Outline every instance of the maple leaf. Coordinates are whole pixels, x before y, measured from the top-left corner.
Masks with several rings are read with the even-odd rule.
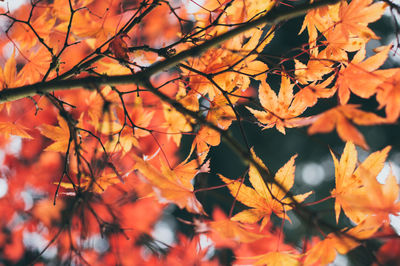
[[[389,215],[394,215],[398,216],[400,211],[399,192],[399,186],[397,183],[396,178],[391,171],[386,180],[386,184],[380,184],[377,180],[377,175],[376,171],[371,171],[366,164],[364,167],[364,163],[358,167],[358,169],[364,191],[364,193],[359,193],[351,196],[345,193],[344,197],[347,202],[351,202],[352,208],[357,210],[365,216],[373,217],[377,226],[380,226],[384,223],[389,223],[390,221]],[[388,146],[385,150],[389,150]]]
[[[235,114],[233,110],[233,106],[239,98],[235,97],[228,102],[228,101],[224,95],[220,94],[218,94],[213,100],[210,105],[210,108],[207,114],[206,119],[220,128],[225,129],[229,128],[229,127],[232,123],[232,122],[235,118]]]
[[[92,178],[86,176],[82,179],[81,186],[88,190],[90,190],[95,193],[102,193],[110,186],[121,182],[121,178],[114,173],[110,173],[108,174],[104,174],[100,176],[95,178],[95,180]]]
[[[46,125],[42,125],[38,128],[41,132],[41,134],[54,141],[54,143],[53,143],[47,147],[46,147],[45,151],[64,152],[68,151],[67,150],[70,139],[70,133],[68,124],[65,120],[64,118],[59,115],[58,114],[57,118],[59,126]],[[72,142],[71,145],[73,144]]]
[[[13,27],[11,32],[12,38],[20,44],[20,52],[27,48],[31,48],[35,46],[35,45],[39,43],[39,39],[37,35],[41,36],[43,41],[47,44],[50,38],[50,34],[52,31],[56,21],[56,19],[52,14],[50,9],[46,9],[41,11],[39,15],[31,18],[30,26],[32,26],[32,29],[27,25],[23,23],[18,23]],[[35,33],[31,30],[35,28]],[[54,46],[56,47],[59,45],[57,44]]]
[[[357,109],[357,105],[348,104],[346,105],[341,105],[333,108],[319,115],[315,116],[315,120],[308,130],[308,134],[322,133],[326,133],[331,131],[336,128],[337,131],[340,138],[345,141],[351,141],[358,145],[367,150],[369,148],[363,136],[356,128],[353,124],[364,125],[373,125],[386,123],[385,119],[376,115],[373,113],[367,112]]]
[[[187,163],[187,159],[173,169],[166,166],[161,162],[161,168],[160,170],[145,160],[134,154],[131,155],[135,161],[134,169],[138,171],[153,185],[155,192],[159,194],[161,198],[163,198],[176,204],[181,208],[185,208],[192,213],[204,213],[202,206],[195,196],[193,190],[194,189],[191,181],[199,171],[197,168],[199,164],[198,160],[193,160]]]
[[[266,235],[255,233],[250,231],[243,225],[238,222],[227,219],[223,219],[225,220],[213,221],[209,223],[209,227],[214,231],[225,238],[232,239],[239,242],[246,243],[250,243],[255,241],[266,237]]]
[[[386,4],[382,2],[380,3],[375,3],[371,5],[372,0],[353,0],[349,5],[346,1],[342,1],[339,11],[339,16],[340,22],[337,26],[345,37],[352,35],[371,38],[378,39],[372,30],[367,27],[368,24],[377,20],[381,17],[386,7]]]
[[[347,61],[349,55],[345,52],[354,52],[358,51],[364,47],[369,39],[367,38],[363,38],[356,36],[343,36],[341,33],[341,29],[335,27],[331,28],[326,32],[324,34],[326,41],[322,42],[327,46],[321,53],[325,54],[327,58],[337,61]]]
[[[195,124],[193,119],[188,116],[186,116],[176,110],[169,105],[163,103],[163,108],[165,120],[167,120],[162,124],[167,130],[168,135],[167,136],[168,139],[173,139],[177,146],[179,146],[182,137],[182,133],[188,132],[192,130],[192,124]],[[184,86],[180,85],[176,97],[177,101],[178,101],[189,110],[194,111],[199,111],[199,102],[197,98],[197,93],[191,93],[187,94]]]
[[[399,265],[400,261],[400,256],[399,258],[400,250],[400,239],[398,238],[389,239],[389,240],[385,242],[384,241],[384,245],[382,245],[377,253],[377,262],[378,262],[382,265],[391,265],[389,264],[395,265]]]
[[[400,68],[395,68],[397,69],[379,70],[375,71],[375,74],[379,76],[385,77],[385,80],[379,85],[379,89],[377,93],[376,99],[380,105],[379,107],[381,108],[385,107],[386,116],[389,122],[395,122],[400,115]]]
[[[15,86],[15,85],[19,85],[19,82],[17,78],[16,79],[17,73],[15,55],[15,49],[14,49],[12,54],[5,64],[4,68],[3,70],[0,66],[0,89],[3,89]],[[0,106],[0,110],[2,110],[5,105],[6,109],[9,113],[11,106],[11,102],[6,102],[5,104],[1,104]],[[14,125],[14,131],[17,130]],[[9,126],[13,127],[12,125]]]
[[[309,37],[309,43],[312,44],[316,42],[318,35],[318,31],[325,32],[329,28],[333,26],[335,22],[339,20],[338,16],[339,4],[316,8],[318,9],[310,10],[305,17],[301,28],[299,34],[300,34],[307,28],[308,33]]]
[[[378,85],[382,84],[382,78],[374,73],[373,71],[379,68],[385,61],[391,48],[391,44],[385,47],[378,53],[368,58],[364,61],[362,61],[365,57],[365,47],[358,51],[351,62],[347,67],[341,69],[338,76],[337,83],[339,100],[341,104],[346,104],[350,97],[350,91],[363,98],[368,98],[377,92]]]
[[[210,108],[207,114],[206,119],[210,122],[216,125],[222,129],[228,129],[235,117],[235,113],[233,109],[235,104],[238,99],[236,96],[234,99],[229,98],[230,100],[230,104],[226,97],[220,93],[221,94],[216,95],[210,105]],[[197,147],[197,153],[201,154],[209,150],[209,146],[215,146],[219,145],[221,140],[219,132],[206,126],[202,126],[198,132],[194,141],[193,142],[191,150]]]
[[[282,188],[275,184],[266,184],[254,165],[251,165],[249,171],[249,180],[254,188],[248,187],[241,182],[236,180],[234,181],[220,175],[219,176],[224,183],[226,183],[231,193],[237,200],[250,208],[239,213],[232,217],[232,221],[239,221],[245,223],[255,223],[262,219],[261,228],[260,230],[268,223],[271,213],[275,213],[279,217],[283,219],[289,219],[285,212],[293,208],[289,205],[294,201],[299,202],[303,201],[313,192],[309,192],[291,197],[285,197],[287,193],[294,184],[294,172],[295,170],[294,161],[297,155],[294,155],[283,167],[279,169],[275,175],[274,179]],[[252,152],[254,159],[265,169],[267,169],[261,160]]]
[[[205,152],[208,152],[210,146],[216,146],[220,144],[221,140],[219,132],[206,126],[202,126],[199,131],[198,131],[194,140],[192,144],[191,150],[192,152],[196,146],[197,152],[199,154],[201,154]]]
[[[380,228],[376,226],[374,219],[365,219],[357,226],[347,230],[347,228],[343,229],[340,233],[332,233],[328,234],[324,240],[319,242],[309,250],[307,251],[305,260],[303,265],[317,265],[314,263],[318,262],[318,265],[327,265],[332,262],[333,262],[336,257],[337,253],[344,254],[355,248],[362,243],[358,240],[367,239],[370,237]]]
[[[85,191],[90,191],[94,193],[100,194],[104,192],[108,187],[118,183],[123,182],[123,181],[122,177],[115,173],[109,173],[105,174],[105,173],[99,176],[93,177],[91,177],[86,175],[82,175],[81,177],[80,188]],[[56,182],[53,184],[59,185],[64,188],[67,189],[72,189],[78,185],[74,184],[73,184],[69,182]]]
[[[336,92],[336,88],[327,88],[327,87],[332,81],[334,77],[333,75],[321,83],[317,84],[318,83],[314,82],[301,89],[298,93],[297,92],[293,101],[293,105],[297,106],[301,106],[302,103],[308,107],[313,107],[317,102],[319,98],[330,98]]]
[[[48,68],[48,66],[51,62],[51,56],[45,48],[41,47],[37,52],[30,52],[28,60],[29,60],[20,71],[18,74],[19,85],[31,84],[40,80],[46,72]]]
[[[110,42],[109,48],[117,59],[123,60],[125,61],[129,61],[129,57],[128,52],[129,52],[127,43],[122,39],[126,37],[130,38],[129,37],[127,34],[119,34],[121,35],[117,35],[111,43]]]
[[[164,122],[163,127],[167,127],[168,139],[172,138],[172,139],[176,144],[178,146],[180,145],[180,141],[182,136],[182,132],[187,132],[191,131],[192,127],[190,122],[192,122],[190,118],[183,115],[175,109],[170,106],[171,105],[164,104],[163,106],[164,116],[166,121]]]
[[[7,122],[0,122],[0,134],[4,134],[7,138],[11,135],[19,136],[23,138],[30,139],[34,139],[25,131],[29,129],[19,124],[13,123],[14,122],[9,122],[5,121]]]
[[[299,119],[294,119],[298,116],[303,113],[306,108],[306,105],[300,101],[293,102],[293,88],[294,84],[291,84],[288,76],[282,75],[281,86],[278,97],[265,80],[261,80],[261,84],[259,90],[259,96],[260,102],[265,111],[260,111],[247,107],[247,108],[258,120],[263,128],[264,129],[270,128],[274,126],[283,134],[285,134],[285,127],[289,128],[298,126]]]
[[[86,113],[89,117],[89,121],[96,129],[100,129],[99,123],[101,119],[105,115],[104,104],[105,104],[104,100],[108,100],[109,104],[116,102],[118,98],[117,94],[113,92],[111,86],[106,86],[100,91],[94,91],[89,94],[84,100],[84,104],[81,104],[81,108],[84,109],[83,114],[86,119]],[[114,117],[111,112],[107,112],[107,115],[109,115],[108,120],[115,121]]]
[[[32,211],[32,215],[43,222],[47,227],[51,227],[52,223],[58,223],[61,218],[61,214],[62,210],[66,207],[63,201],[58,201],[55,207],[54,204],[53,200],[47,199],[43,199],[38,202],[35,205]]]
[[[358,223],[366,217],[367,209],[357,207],[356,198],[363,198],[366,193],[372,193],[365,190],[367,189],[362,186],[365,173],[365,170],[370,175],[376,177],[383,167],[389,151],[390,151],[390,145],[381,151],[373,153],[366,158],[365,161],[356,168],[357,160],[357,152],[353,143],[351,142],[347,142],[340,160],[339,162],[331,151],[335,166],[335,180],[336,188],[331,193],[334,198],[335,196],[335,206],[336,220],[337,222],[342,208],[346,215],[355,222]]]
[[[257,259],[257,260],[254,265],[259,265],[278,266],[296,266],[300,265],[300,263],[298,259],[299,255],[287,253],[288,252],[280,252],[276,251],[274,252],[270,252],[266,254],[252,257],[249,258],[252,259]]]
[[[303,84],[307,84],[310,82],[315,82],[319,80],[323,80],[323,77],[333,71],[332,65],[333,65],[332,59],[329,58],[330,56],[325,49],[324,51],[320,52],[321,53],[313,52],[311,53],[310,58],[306,65],[294,58],[295,66],[295,73],[297,81]]]

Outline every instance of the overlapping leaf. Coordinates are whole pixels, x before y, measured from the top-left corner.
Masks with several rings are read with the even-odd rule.
[[[266,184],[262,177],[254,165],[251,165],[249,171],[249,179],[253,187],[253,188],[247,186],[240,181],[237,180],[233,181],[221,175],[219,175],[222,181],[226,183],[231,193],[236,199],[250,208],[239,213],[232,217],[232,220],[247,223],[255,223],[262,219],[262,228],[267,224],[272,213],[283,219],[288,219],[286,212],[292,208],[291,204],[293,201],[300,202],[304,201],[312,192],[302,194],[291,197],[286,197],[286,193],[290,190],[294,183],[294,174],[295,168],[294,161],[297,155],[295,155],[276,173],[274,179],[279,185],[275,184]],[[260,159],[253,153],[253,156],[264,169],[267,169]]]
[[[301,124],[301,119],[297,119],[298,116],[303,113],[306,108],[306,104],[300,101],[293,102],[293,88],[294,84],[291,84],[288,76],[282,76],[281,87],[278,96],[276,94],[265,80],[261,80],[261,84],[259,90],[259,99],[264,111],[259,111],[249,107],[246,108],[255,116],[255,118],[259,121],[261,126],[265,129],[275,126],[281,133],[285,134],[285,128],[290,128],[295,127]]]
[[[134,169],[138,171],[152,184],[156,193],[158,193],[161,198],[176,204],[181,208],[185,208],[189,211],[195,213],[204,213],[202,206],[195,196],[193,190],[193,186],[191,181],[199,171],[198,167],[200,166],[205,157],[201,161],[193,160],[188,162],[186,160],[174,168],[171,169],[163,163],[160,170],[147,161],[134,154],[131,154],[135,162]]]
[[[389,177],[388,184],[385,186],[377,184],[376,177],[382,169],[385,161],[390,150],[390,146],[380,151],[371,154],[356,169],[357,159],[357,152],[352,142],[347,142],[340,161],[337,160],[335,155],[332,154],[335,166],[336,188],[331,192],[335,199],[335,206],[336,220],[338,220],[342,208],[347,217],[358,223],[365,219],[371,212],[372,205],[367,207],[368,204],[384,203],[383,208],[390,213],[397,208],[392,205],[396,199],[391,197],[396,197],[398,193],[398,187],[396,193],[396,187],[393,182],[393,177]],[[382,191],[386,191],[386,196],[382,195]],[[371,200],[376,202],[371,202]]]

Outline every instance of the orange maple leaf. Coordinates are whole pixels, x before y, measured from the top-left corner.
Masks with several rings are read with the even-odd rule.
[[[23,67],[18,74],[19,85],[31,84],[39,81],[43,77],[46,72],[51,61],[51,56],[45,48],[41,47],[37,52],[33,52],[29,53],[28,61]]]
[[[381,108],[385,107],[386,116],[389,122],[395,122],[400,115],[400,68],[394,68],[396,69],[378,70],[375,73],[376,75],[385,77],[385,81],[380,84],[379,87],[376,98]]]
[[[307,28],[308,33],[309,37],[309,43],[312,44],[316,42],[318,35],[318,31],[325,32],[329,28],[333,26],[338,19],[338,10],[339,4],[334,5],[326,6],[309,11],[305,17],[299,34],[300,34]]]
[[[341,105],[333,108],[319,115],[315,116],[315,120],[308,130],[308,134],[322,133],[326,133],[331,131],[336,128],[337,131],[340,138],[345,141],[351,141],[358,145],[367,150],[369,148],[363,136],[356,128],[353,124],[364,125],[373,125],[386,123],[385,119],[376,115],[373,113],[367,112],[357,109],[357,105],[348,104],[346,105]]]
[[[44,198],[46,199],[42,199],[36,203],[35,204],[33,209],[32,210],[32,215],[38,219],[42,222],[48,227],[52,227],[52,224],[57,223],[60,221],[61,217],[61,213],[64,208],[65,208],[65,204],[63,200],[58,200],[56,205],[54,206],[54,201],[48,198]]]
[[[161,168],[160,170],[147,161],[132,153],[131,155],[135,161],[134,169],[144,176],[144,178],[151,183],[157,195],[161,198],[174,203],[181,208],[185,208],[192,213],[204,213],[201,203],[196,198],[193,191],[193,186],[191,181],[200,170],[196,169],[200,166],[202,161],[205,157],[199,161],[193,160],[187,163],[187,159],[173,169],[171,169],[161,161]]]
[[[251,259],[257,259],[257,260],[254,265],[258,265],[279,266],[299,266],[300,264],[299,259],[298,261],[299,255],[281,251],[281,252],[276,251],[274,252],[269,252],[266,254],[261,255],[252,257],[248,257]]]
[[[350,91],[363,98],[368,98],[377,92],[378,87],[383,81],[381,76],[375,74],[373,71],[379,68],[385,61],[391,48],[391,44],[385,47],[378,53],[368,58],[364,61],[362,61],[365,57],[366,52],[364,47],[356,54],[350,64],[346,67],[341,69],[338,76],[337,83],[339,100],[341,104],[346,104],[350,97]]]
[[[265,80],[261,80],[261,84],[259,90],[259,99],[261,104],[265,111],[260,111],[247,107],[247,108],[255,117],[260,123],[264,130],[265,129],[275,126],[281,133],[285,134],[285,127],[289,128],[298,126],[298,119],[294,119],[305,111],[306,105],[300,101],[293,102],[293,88],[294,84],[291,84],[288,76],[282,75],[281,86],[278,96],[276,94]]]
[[[0,90],[3,89],[7,88],[12,87],[15,85],[19,85],[19,79],[16,78],[17,73],[15,55],[15,50],[14,50],[11,57],[9,58],[5,64],[4,68],[3,70],[0,66]],[[11,102],[6,102],[5,104],[1,104],[0,106],[0,110],[2,110],[5,105],[7,110],[9,113],[11,106]]]
[[[0,82],[3,83],[3,88],[12,87],[15,85],[16,77],[16,65],[15,54],[15,50],[14,50],[11,57],[8,59],[3,69],[0,68]]]
[[[221,140],[219,132],[206,126],[202,126],[196,135],[196,136],[192,144],[191,150],[192,152],[196,146],[197,152],[199,154],[201,154],[205,152],[208,152],[210,146],[215,146],[219,145]]]
[[[225,220],[213,221],[208,224],[212,230],[218,233],[222,237],[244,243],[250,243],[255,241],[266,237],[266,235],[255,233],[250,231],[243,225],[238,222],[227,219],[223,219]]]
[[[343,229],[340,233],[332,233],[328,234],[324,240],[319,242],[307,251],[305,260],[303,265],[327,265],[334,261],[337,254],[337,252],[344,255],[361,244],[361,242],[356,240],[368,239],[380,228],[375,225],[374,219],[367,218],[363,221],[357,226],[347,230],[347,228]]]
[[[7,138],[8,137],[11,135],[19,136],[23,138],[30,139],[32,139],[32,137],[25,131],[29,128],[27,128],[19,124],[16,124],[12,122],[0,122],[0,134],[4,134]]]
[[[372,0],[353,0],[349,5],[346,1],[342,1],[339,12],[339,16],[340,22],[337,26],[345,37],[353,36],[357,36],[366,38],[370,38],[379,39],[372,30],[367,27],[368,24],[377,20],[381,17],[383,13],[386,8],[386,4],[382,2],[380,3],[376,3],[371,5]]]
[[[327,87],[332,81],[334,77],[334,75],[333,75],[321,83],[317,84],[318,83],[314,82],[301,89],[298,93],[297,92],[293,101],[293,105],[297,106],[301,106],[302,103],[308,107],[313,107],[317,102],[319,98],[330,98],[336,92],[336,88],[327,88]],[[302,102],[300,103],[297,102]]]
[[[163,111],[165,119],[166,120],[162,126],[166,128],[168,135],[168,139],[172,138],[172,139],[176,144],[178,147],[180,144],[180,142],[182,135],[183,132],[188,132],[192,130],[191,121],[193,120],[189,117],[185,116],[169,105],[165,104],[163,104]]]
[[[336,220],[337,222],[342,208],[347,217],[348,217],[355,222],[358,223],[364,219],[368,213],[367,209],[359,207],[359,203],[355,203],[357,198],[364,198],[367,193],[372,193],[366,190],[366,186],[363,186],[363,181],[365,178],[366,172],[370,175],[376,177],[383,167],[389,151],[390,149],[390,145],[381,151],[373,153],[366,158],[365,161],[356,168],[357,160],[357,152],[353,142],[347,142],[340,160],[339,162],[331,151],[335,166],[335,178],[336,188],[331,193],[334,198],[335,196],[335,206]],[[369,181],[370,185],[373,181]]]
[[[59,115],[57,117],[59,125],[60,126],[44,125],[40,125],[39,129],[43,135],[50,139],[54,141],[54,143],[53,143],[47,147],[46,147],[45,151],[64,152],[68,151],[67,150],[70,139],[70,133],[68,124],[65,120],[64,118]],[[73,144],[72,142],[71,145]]]
[[[384,185],[377,181],[377,172],[370,170],[364,161],[363,165],[359,166],[358,169],[360,177],[363,187],[364,193],[358,193],[354,195],[344,194],[343,200],[351,202],[352,208],[367,217],[373,217],[376,225],[378,227],[385,223],[389,224],[390,220],[389,215],[398,215],[400,211],[399,190],[399,185],[395,177],[391,171],[389,174]],[[385,149],[389,150],[390,146]]]
[[[127,34],[120,34],[119,36],[118,34],[110,44],[109,47],[112,52],[116,58],[122,60],[129,61],[129,57],[128,52],[129,52],[127,43],[122,39],[126,37],[130,38],[129,37]]]
[[[254,189],[245,185],[241,182],[236,180],[234,181],[220,175],[221,180],[226,183],[231,193],[237,200],[250,208],[239,213],[232,217],[232,220],[247,223],[255,223],[262,219],[261,230],[269,221],[271,213],[275,213],[279,217],[283,219],[289,219],[285,212],[293,208],[289,205],[293,202],[292,198],[286,197],[286,194],[294,184],[294,174],[295,168],[294,161],[297,155],[294,155],[283,167],[279,169],[275,175],[274,180],[284,189],[281,189],[277,184],[266,184],[261,176],[255,166],[251,165],[249,171],[249,179]],[[303,202],[312,192],[310,192],[299,195],[293,196],[293,199],[297,202]],[[253,153],[253,157],[263,168],[267,169],[261,160]]]
[[[294,58],[295,66],[295,73],[297,81],[302,84],[307,84],[310,82],[315,82],[319,80],[323,80],[325,75],[326,75],[333,71],[332,64],[333,66],[333,61],[330,57],[326,50],[319,53],[317,52],[311,52],[309,61],[305,64],[298,60]],[[329,85],[329,83],[326,84]]]

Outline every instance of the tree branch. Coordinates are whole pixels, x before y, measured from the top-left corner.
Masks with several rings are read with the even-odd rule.
[[[79,79],[70,79],[64,80],[54,79],[50,81],[37,83],[29,85],[7,89],[0,92],[0,103],[14,101],[26,97],[58,90],[72,89],[84,87],[88,89],[92,89],[102,85],[135,84],[141,85],[153,75],[159,72],[173,67],[187,58],[199,56],[207,50],[250,29],[263,24],[274,25],[280,22],[303,15],[309,10],[328,5],[337,3],[341,0],[325,0],[307,4],[298,5],[295,9],[287,10],[272,10],[266,15],[235,28],[201,44],[162,61],[155,63],[146,69],[133,75],[106,76],[100,77],[94,77],[92,76]]]

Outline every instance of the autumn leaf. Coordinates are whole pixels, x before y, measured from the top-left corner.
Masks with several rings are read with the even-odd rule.
[[[396,264],[395,265],[400,263],[400,259],[398,255],[399,253],[400,255],[400,239],[398,238],[394,238],[386,241],[379,249],[376,256],[377,257],[377,261],[382,265],[389,265],[389,264],[394,262]]]
[[[331,5],[322,7],[309,11],[305,17],[301,28],[299,34],[300,34],[307,28],[308,33],[309,37],[309,43],[314,44],[317,40],[318,35],[318,31],[324,33],[328,29],[334,25],[334,23],[338,21],[338,16],[339,4]]]
[[[310,55],[309,61],[305,64],[300,61],[296,59],[294,60],[295,64],[295,70],[296,80],[302,84],[308,84],[311,82],[315,84],[317,81],[322,80],[325,75],[327,75],[333,71],[333,60],[329,58],[329,54],[328,56],[325,50],[317,54],[315,53]],[[327,82],[326,85],[330,85]]]
[[[4,79],[4,83],[3,88],[6,87],[11,87],[14,85],[16,76],[16,67],[15,52],[15,48],[10,58],[7,61],[4,67],[3,74]]]
[[[54,126],[45,124],[38,127],[41,132],[41,134],[54,141],[54,143],[53,143],[46,148],[45,151],[64,152],[66,152],[70,141],[70,130],[67,122],[62,116],[58,115],[57,118],[59,126]],[[73,144],[73,140],[71,144],[72,146]],[[81,134],[85,135],[84,133]]]
[[[163,105],[164,116],[166,121],[164,122],[163,127],[167,128],[168,139],[172,139],[176,144],[178,146],[180,145],[180,141],[182,136],[182,133],[191,131],[192,127],[190,122],[192,122],[190,118],[183,115],[175,109],[170,106],[165,104],[166,105]]]
[[[208,151],[210,147],[211,146],[215,146],[219,145],[221,141],[220,134],[219,132],[206,126],[202,126],[198,132],[192,144],[191,151],[192,151],[196,148],[198,154],[201,154]]]
[[[319,115],[315,116],[313,123],[309,128],[308,131],[309,134],[321,133],[326,133],[336,129],[340,138],[345,141],[351,141],[363,148],[367,150],[369,148],[363,136],[356,128],[353,124],[362,125],[373,125],[386,123],[385,119],[376,115],[376,114],[370,112],[366,112],[358,109],[356,105],[346,104],[348,105],[341,105],[333,108]]]
[[[249,179],[253,187],[254,188],[249,187],[237,180],[233,181],[219,174],[219,176],[229,189],[231,193],[237,200],[250,208],[239,213],[232,217],[232,221],[239,221],[245,223],[255,223],[262,219],[261,230],[269,221],[271,213],[275,213],[279,217],[283,219],[289,219],[285,212],[292,209],[291,202],[292,204],[294,199],[297,202],[303,202],[312,192],[305,193],[300,195],[293,196],[293,201],[291,197],[286,197],[286,193],[290,190],[294,183],[294,169],[295,171],[294,161],[297,155],[295,155],[276,173],[274,179],[280,186],[273,184],[266,184],[254,165],[251,165],[249,171]],[[262,162],[253,152],[253,156],[255,159],[262,167],[266,169],[265,165]]]
[[[349,100],[350,96],[350,91],[363,98],[369,98],[378,91],[378,85],[382,83],[382,78],[374,73],[373,71],[379,68],[385,61],[391,48],[391,44],[385,47],[378,53],[362,61],[365,57],[366,52],[364,47],[359,51],[357,53],[347,67],[341,69],[339,73],[337,81],[338,93],[339,98],[342,105],[346,104]]]
[[[193,213],[204,213],[202,206],[195,197],[191,181],[198,172],[197,168],[199,165],[195,159],[189,162],[185,161],[173,169],[169,169],[169,167],[165,165],[161,165],[161,171],[151,164],[134,154],[131,154],[135,162],[134,169],[138,171],[147,180],[153,185],[155,191],[161,198],[177,204],[180,208],[184,208]]]
[[[223,220],[209,222],[209,227],[223,237],[229,239],[244,243],[249,243],[266,237],[266,235],[255,233],[250,231],[243,225],[238,222],[227,219]]]
[[[123,178],[119,176],[115,173],[103,173],[102,175],[94,177],[91,177],[87,175],[82,175],[81,177],[80,188],[84,191],[88,191],[99,194],[103,193],[108,187],[118,183],[121,183],[122,179]],[[69,182],[56,182],[53,184],[59,185],[64,188],[67,189],[72,189],[77,186],[77,184],[73,184]]]
[[[364,163],[357,168],[364,189],[364,193],[359,193],[352,196],[348,194],[344,195],[346,201],[351,203],[353,209],[357,210],[365,216],[372,217],[375,219],[376,226],[380,226],[385,223],[390,223],[389,215],[393,215],[397,216],[400,212],[399,189],[399,185],[395,177],[391,171],[386,179],[385,184],[380,184],[377,180],[377,171],[372,171],[367,167],[370,165],[365,165],[365,160]],[[388,146],[385,150],[389,150]]]
[[[16,66],[17,66],[15,58],[15,48],[10,58],[7,60],[3,69],[2,70],[0,66],[0,90],[8,88],[17,85],[19,85],[19,79],[17,79],[17,70]],[[1,104],[0,106],[0,110],[2,110],[5,105],[7,112],[9,112],[11,107],[11,102],[6,102],[5,104]]]
[[[385,80],[379,86],[376,98],[381,108],[385,107],[385,111],[388,121],[393,122],[397,120],[400,115],[400,71],[399,67],[394,69],[380,70],[375,71],[374,73],[379,76],[383,77]]]
[[[83,179],[81,186],[88,190],[90,190],[95,193],[102,193],[110,186],[121,182],[121,177],[120,177],[115,173],[110,173],[108,174],[104,174],[100,176],[95,178],[95,181],[94,179],[86,176]]]
[[[265,80],[261,80],[261,84],[259,90],[259,96],[260,102],[265,111],[260,111],[247,107],[247,108],[255,117],[259,121],[261,126],[265,129],[275,126],[282,134],[285,134],[285,127],[291,128],[297,126],[296,117],[303,113],[306,108],[306,105],[299,101],[293,102],[293,88],[294,84],[291,84],[288,76],[282,76],[281,87],[278,96],[276,94],[271,88]]]
[[[49,64],[51,63],[51,57],[48,52],[43,46],[37,52],[33,52],[29,54],[28,62],[23,67],[18,74],[19,85],[31,84],[40,80],[46,72]]]
[[[339,232],[333,232],[328,234],[325,239],[319,242],[307,251],[305,260],[304,261],[304,265],[317,265],[314,263],[318,263],[318,265],[327,265],[332,262],[333,262],[336,257],[337,253],[344,254],[355,248],[361,244],[360,240],[367,239],[373,235],[379,228],[375,223],[374,218],[369,218],[364,220],[358,225],[348,230],[347,231],[347,227]]]
[[[366,190],[366,188],[363,184],[366,177],[366,172],[375,178],[382,169],[385,161],[390,150],[390,146],[380,151],[373,153],[366,158],[364,162],[359,165],[356,170],[357,158],[357,152],[353,143],[351,142],[347,142],[340,160],[339,162],[335,156],[331,151],[335,166],[335,181],[336,187],[331,193],[334,198],[335,196],[335,206],[336,220],[337,222],[342,208],[347,217],[348,217],[355,222],[358,223],[364,219],[368,213],[369,208],[360,208],[359,203],[357,203],[357,198],[365,198],[366,194],[373,193],[373,191]]]
[[[57,206],[54,206],[54,202],[52,200],[48,199],[42,199],[36,203],[32,211],[33,216],[40,220],[48,227],[49,227],[54,223],[58,223],[61,218],[61,213],[64,208],[65,208],[65,204],[64,201],[58,201],[56,205]]]
[[[350,4],[342,1],[339,12],[339,18],[340,22],[337,26],[340,30],[343,36],[347,37],[351,35],[356,36],[378,39],[372,30],[367,27],[368,24],[377,20],[381,17],[386,7],[386,4],[382,2],[372,4],[372,0],[353,0]]]
[[[299,260],[298,259],[299,255],[287,253],[288,252],[282,252],[275,251],[277,252],[270,252],[266,254],[253,257],[249,257],[252,259],[256,259],[257,260],[254,265],[259,265],[278,266],[299,266],[300,264]]]
[[[0,122],[0,134],[2,134],[6,136],[7,138],[11,135],[19,136],[26,139],[34,139],[25,131],[29,129],[25,127],[19,124],[18,124],[11,122]]]
[[[332,81],[334,77],[335,76],[331,76],[321,83],[317,84],[318,83],[314,82],[301,89],[298,93],[297,92],[293,101],[293,105],[297,106],[301,106],[302,103],[308,107],[311,107],[315,105],[318,101],[319,98],[331,98],[336,91],[336,88],[327,88],[327,87]]]
[[[126,37],[128,38],[130,37],[126,34],[119,34],[121,35],[117,35],[111,43],[110,42],[109,48],[117,59],[128,61],[129,61],[128,48],[128,47],[127,43],[122,39]]]

